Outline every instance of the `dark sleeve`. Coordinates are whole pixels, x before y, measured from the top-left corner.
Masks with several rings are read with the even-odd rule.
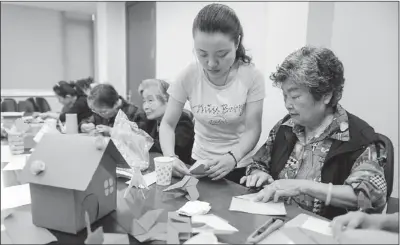
[[[181,117],[177,124],[175,131],[175,155],[176,153],[183,162],[188,163],[190,162],[191,155],[194,139],[194,126],[193,122],[188,115],[184,112],[183,112]]]

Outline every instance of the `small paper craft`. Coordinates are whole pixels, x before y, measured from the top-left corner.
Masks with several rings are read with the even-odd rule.
[[[156,178],[157,176],[155,171],[148,173],[144,175],[143,176],[145,182],[148,187],[155,183],[156,183]],[[140,185],[139,188],[146,188],[142,185]],[[125,183],[129,185],[130,181],[130,180],[126,182]],[[131,178],[132,175],[131,174],[129,178]]]
[[[174,212],[169,212],[168,214],[167,231],[167,244],[180,244],[180,238],[182,238],[189,239],[192,229],[190,222],[190,218],[181,216],[178,214]]]
[[[209,214],[207,215],[196,215],[192,217],[192,224],[194,227],[192,228],[192,232],[194,233],[211,232],[215,234],[231,234],[239,231],[235,228],[236,227],[231,226],[227,221],[213,214]]]
[[[193,201],[197,200],[199,197],[199,193],[196,186],[199,180],[191,176],[185,176],[182,180],[174,184],[163,190],[165,192],[167,191],[178,190],[182,191],[186,193],[187,192],[188,193],[186,196],[187,199]]]
[[[198,175],[205,175],[206,167],[205,163],[204,162],[199,160],[200,161],[196,161],[196,163],[192,165],[192,166],[189,170],[191,174]]]
[[[21,211],[17,210],[19,211],[14,211],[12,215],[8,217],[4,220],[4,225],[7,233],[11,240],[15,244],[46,244],[52,242],[57,241],[57,238],[53,235],[46,229],[35,226],[32,222],[32,216],[30,211]]]
[[[31,204],[31,201],[30,188],[29,184],[25,184],[23,185],[18,185],[4,188],[1,192],[1,210],[9,209],[30,204]]]
[[[56,128],[56,122],[53,120],[47,121],[46,119],[46,121],[40,129],[38,133],[37,133],[33,139],[36,143],[39,143],[42,138],[45,134],[50,133],[60,134],[60,130],[59,132]]]
[[[230,206],[229,210],[232,211],[238,211],[255,214],[268,215],[286,215],[286,210],[283,202],[273,203],[275,202],[269,202],[265,203],[261,202],[255,202],[248,200],[240,198],[233,197]]]
[[[179,214],[188,216],[201,215],[207,214],[211,208],[210,204],[209,203],[196,200],[197,201],[189,201],[183,206],[178,210],[176,212]]]
[[[133,186],[137,188],[138,188],[141,186],[142,186],[147,189],[148,189],[148,187],[141,172],[139,167],[135,167],[132,172],[132,177],[128,186],[125,191],[124,196],[124,198],[126,198],[128,193]],[[141,191],[143,198],[144,200],[145,198],[145,197],[142,189],[139,191]]]
[[[151,210],[147,212],[139,219],[134,219],[133,218],[130,235],[131,234],[140,242],[142,242],[154,239],[159,233],[163,233],[162,225],[156,225],[157,221],[164,210],[162,209],[158,209],[156,210]],[[164,228],[164,232],[165,234],[165,230]]]
[[[21,170],[24,168],[28,158],[31,155],[29,154],[22,154],[18,155],[12,155],[11,158],[10,162],[4,167],[3,171],[8,171]]]

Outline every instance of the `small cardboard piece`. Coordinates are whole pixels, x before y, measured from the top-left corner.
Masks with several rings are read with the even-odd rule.
[[[163,190],[164,192],[169,191],[176,190],[183,191],[185,194],[186,192],[188,193],[185,197],[189,200],[194,201],[198,199],[199,197],[199,193],[196,186],[199,180],[191,176],[185,176],[182,180],[174,184]]]
[[[90,223],[94,222],[116,209],[116,167],[119,163],[125,167],[129,167],[111,140],[105,149],[101,150],[96,149],[95,142],[95,137],[90,137],[79,135],[45,134],[31,155],[21,174],[22,179],[30,184],[33,221],[35,225],[68,233],[76,234],[85,227],[84,216],[86,210],[90,215]],[[45,163],[45,169],[37,175],[32,174],[31,165],[36,161],[41,161]]]

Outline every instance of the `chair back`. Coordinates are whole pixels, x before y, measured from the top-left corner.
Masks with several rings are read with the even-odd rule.
[[[51,108],[48,102],[45,98],[41,97],[36,97],[36,104],[38,105],[40,113],[41,112],[47,112],[51,110]]]
[[[17,112],[18,106],[17,108],[17,103],[14,99],[10,98],[5,98],[1,103],[1,111],[4,112]]]

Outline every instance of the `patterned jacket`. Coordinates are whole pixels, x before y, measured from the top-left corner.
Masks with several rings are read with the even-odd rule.
[[[288,116],[276,124],[270,133],[267,141],[256,154],[253,158],[253,163],[247,167],[247,175],[256,169],[267,172],[275,179],[306,179],[318,182],[348,185],[352,187],[358,197],[358,208],[370,212],[381,212],[386,204],[386,196],[387,188],[383,168],[386,161],[386,153],[383,143],[376,141],[376,134],[370,126],[360,119],[346,112],[339,104],[333,120],[321,135],[315,137],[305,144],[304,127],[294,124]],[[291,198],[303,208],[328,218],[332,218],[348,211],[338,208],[324,206],[324,200],[319,200],[308,195],[301,195]],[[285,140],[278,139],[277,135],[284,135]],[[291,136],[294,140],[288,140]]]

